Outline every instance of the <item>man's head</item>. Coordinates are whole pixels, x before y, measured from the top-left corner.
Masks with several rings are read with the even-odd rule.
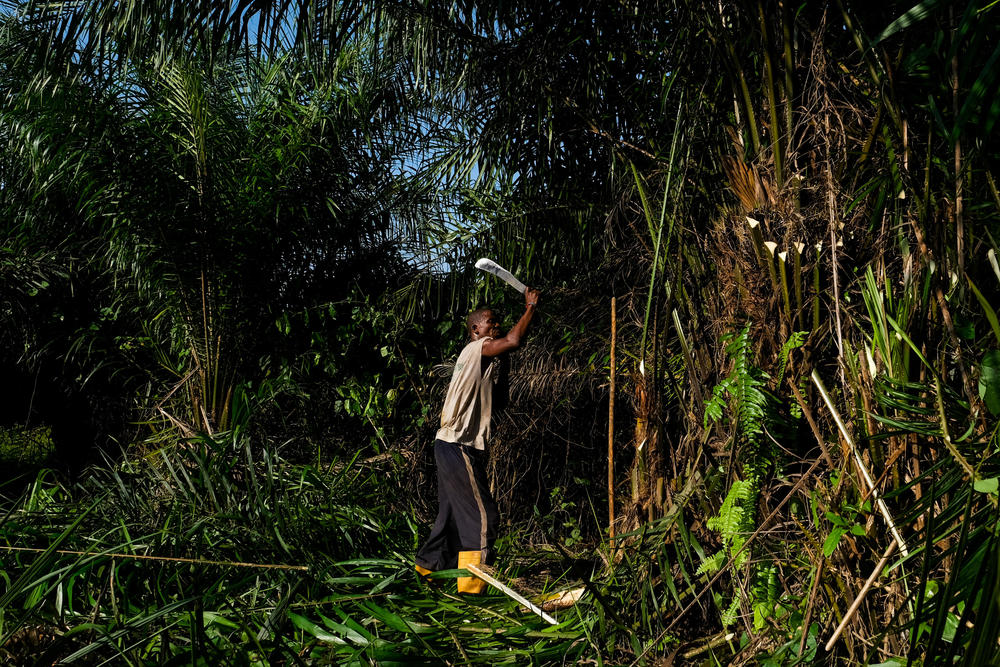
[[[477,340],[484,337],[496,338],[500,336],[499,320],[492,308],[486,307],[475,310],[468,315],[467,322],[467,329],[471,340]]]

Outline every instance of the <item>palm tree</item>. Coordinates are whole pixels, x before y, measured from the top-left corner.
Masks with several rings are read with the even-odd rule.
[[[7,134],[5,184],[7,221],[23,221],[7,230],[24,248],[71,248],[85,257],[87,270],[100,278],[104,306],[122,332],[111,350],[75,344],[76,355],[102,365],[108,352],[122,364],[139,355],[145,368],[160,366],[163,394],[186,396],[182,415],[156,402],[157,413],[187,434],[227,428],[233,387],[263,375],[261,362],[288,342],[273,325],[285,316],[345,299],[358,284],[378,292],[406,271],[395,245],[421,204],[391,172],[397,138],[378,116],[387,111],[382,77],[392,73],[365,66],[365,43],[338,54],[339,76],[322,82],[287,57],[268,62],[243,58],[209,64],[195,53],[142,63],[97,76],[82,63],[71,67],[65,76],[54,65],[47,75],[31,71],[24,60],[9,67],[30,72],[28,85],[12,86],[4,112],[12,131]],[[23,31],[8,47],[33,44],[37,33]]]

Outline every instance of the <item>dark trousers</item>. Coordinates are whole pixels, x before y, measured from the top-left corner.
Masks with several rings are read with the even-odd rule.
[[[457,568],[459,551],[480,551],[482,563],[493,564],[493,548],[497,533],[498,513],[496,505],[490,493],[485,468],[485,452],[469,447],[437,440],[435,444],[435,457],[437,472],[439,510],[430,535],[416,554],[415,564],[433,571]]]

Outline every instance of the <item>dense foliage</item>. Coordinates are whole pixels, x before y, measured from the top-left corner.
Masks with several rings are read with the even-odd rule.
[[[992,664],[999,659],[1000,248],[998,11],[988,0],[882,2],[424,2],[412,4],[375,1],[194,3],[172,0],[0,2],[0,460],[0,657],[13,662],[160,664]],[[511,364],[511,404],[496,425],[489,473],[504,519],[498,575],[538,598],[571,587],[583,595],[552,627],[496,591],[475,600],[454,597],[448,571],[429,587],[411,572],[411,557],[435,509],[431,442],[452,359],[463,342],[465,312],[488,301],[516,318],[520,297],[471,268],[485,254],[543,290],[542,316]]]

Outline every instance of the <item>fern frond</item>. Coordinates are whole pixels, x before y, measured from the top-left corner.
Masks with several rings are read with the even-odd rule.
[[[704,560],[695,573],[698,577],[703,574],[713,574],[719,571],[726,557],[726,548],[721,549],[712,556]]]
[[[707,520],[706,527],[719,532],[725,548],[731,556],[735,556],[734,567],[740,570],[750,555],[742,550],[747,535],[752,530],[757,498],[759,494],[759,479],[735,480],[721,506],[718,515]]]
[[[791,351],[803,345],[809,332],[805,331],[795,331],[783,345],[779,352],[779,366],[776,385],[780,385],[784,378],[784,376],[791,353]]]
[[[737,619],[739,611],[739,605],[740,601],[737,595],[732,601],[727,610],[722,615],[721,620],[723,627],[728,627],[734,624]]]
[[[753,623],[754,629],[759,631],[765,627],[768,618],[773,616],[778,597],[778,588],[777,569],[774,563],[759,567],[754,578],[754,584],[751,591],[754,619]]]
[[[729,391],[732,384],[732,378],[726,378],[712,389],[712,397],[705,403],[704,428],[708,427],[709,417],[714,421],[720,421],[727,404],[727,400],[726,395]]]

